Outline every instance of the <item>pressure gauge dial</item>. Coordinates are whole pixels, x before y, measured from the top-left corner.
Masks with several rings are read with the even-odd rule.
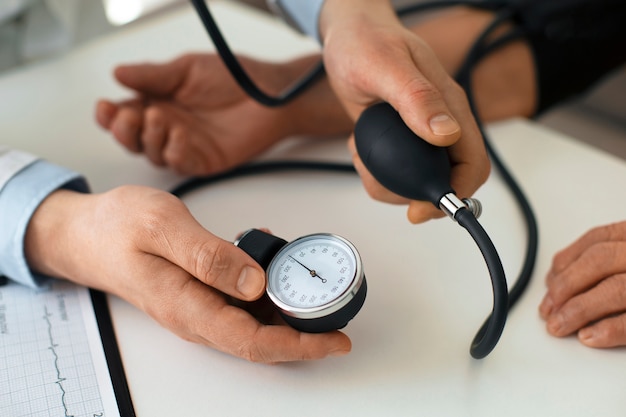
[[[235,244],[252,256],[267,272],[267,295],[276,306],[286,322],[293,327],[301,331],[317,333],[343,328],[358,312],[365,301],[367,286],[361,259],[355,247],[347,240],[334,234],[320,233],[304,236],[290,242],[256,229],[250,229],[241,236]]]

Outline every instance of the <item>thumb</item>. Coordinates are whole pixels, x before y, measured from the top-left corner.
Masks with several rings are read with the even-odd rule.
[[[265,272],[260,265],[241,249],[232,243],[212,235],[211,239],[206,238],[190,252],[183,254],[186,267],[185,269],[202,282],[224,293],[245,301],[250,301],[258,299],[264,293],[266,282]]]
[[[169,95],[176,91],[185,79],[190,63],[190,59],[180,58],[164,64],[154,64],[150,63],[142,64],[121,65],[115,68],[114,73],[115,78],[122,84],[141,93],[160,96]]]
[[[398,100],[391,100],[390,104],[397,110],[403,120],[407,125],[416,135],[430,143],[437,146],[449,146],[455,143],[461,137],[461,129],[459,124],[450,111],[437,90],[431,85],[421,85],[411,91],[407,91],[405,97],[402,97]]]
[[[461,136],[461,125],[456,118],[448,100],[456,100],[460,89],[445,70],[429,47],[418,39],[412,39],[411,54],[400,62],[396,62],[392,73],[388,75],[388,84],[381,93],[381,97],[385,98],[399,113],[403,120],[413,132],[431,144],[438,146],[449,146],[456,142]]]
[[[266,280],[265,273],[261,266],[242,250],[233,244],[214,235],[205,229],[189,215],[175,217],[180,221],[175,221],[165,228],[161,227],[160,233],[150,242],[148,250],[180,267],[199,280],[217,290],[239,299],[246,301],[256,300],[262,295],[265,289]]]

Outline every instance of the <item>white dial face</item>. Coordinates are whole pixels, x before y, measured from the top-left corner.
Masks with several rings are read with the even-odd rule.
[[[319,234],[304,237],[292,242],[283,248],[272,261],[268,273],[268,292],[288,306],[299,308],[314,308],[328,304],[344,294],[356,277],[357,269],[357,257],[349,246],[336,236]]]

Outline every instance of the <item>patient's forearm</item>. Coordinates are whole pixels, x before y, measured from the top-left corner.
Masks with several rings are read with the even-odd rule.
[[[481,119],[491,121],[514,116],[530,116],[534,114],[537,106],[537,88],[533,57],[529,45],[523,41],[516,41],[493,52],[482,60],[473,71],[472,89]],[[428,43],[448,72],[453,75],[457,72],[476,38],[493,19],[493,13],[465,7],[456,7],[411,26],[410,29]]]
[[[515,116],[529,117],[535,113],[537,102],[537,89],[533,58],[529,45],[523,41],[516,41],[495,51],[480,61],[473,71],[472,89],[481,119],[485,121],[492,121]],[[493,18],[493,13],[464,7],[455,7],[431,18],[409,26],[412,31],[428,43],[447,71],[452,75],[456,74],[474,41]],[[304,134],[343,134],[352,130],[353,123],[335,96],[326,78],[317,83],[300,98],[290,105],[293,122],[297,125],[296,130]],[[292,61],[286,64],[291,79],[295,79],[309,69],[313,63],[322,57],[310,56]]]
[[[294,130],[296,134],[317,135],[327,135],[346,134],[352,131],[353,123],[334,93],[327,78],[323,78],[315,83],[304,93],[287,106],[289,113],[290,122],[294,124]],[[321,56],[312,55],[294,60],[285,64],[285,70],[290,80],[298,80],[307,73],[321,60]]]

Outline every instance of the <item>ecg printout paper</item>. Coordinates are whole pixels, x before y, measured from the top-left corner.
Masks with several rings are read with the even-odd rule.
[[[27,416],[32,417],[121,417],[118,408],[89,290],[66,281],[53,280],[48,287],[35,290],[13,283],[0,286],[0,416],[9,417]]]

